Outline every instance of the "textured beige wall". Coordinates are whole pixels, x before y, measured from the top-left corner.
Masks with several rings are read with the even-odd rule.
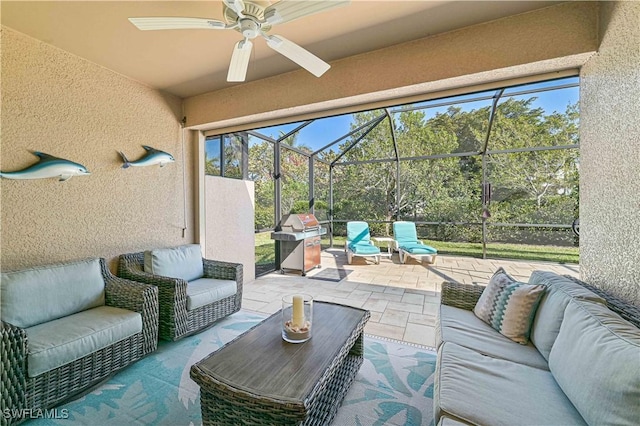
[[[604,2],[601,15],[602,41],[598,54],[589,60],[581,71],[581,129],[580,200],[581,242],[580,268],[582,278],[595,285],[609,289],[625,299],[640,305],[640,119],[640,2]]]
[[[556,63],[551,60],[595,51],[598,43],[597,17],[598,5],[592,2],[571,2],[430,37],[333,62],[332,69],[319,79],[303,70],[244,84],[186,99],[184,104],[189,126],[196,126],[249,116],[280,111],[282,116],[294,114],[297,107],[304,106],[307,110],[327,108],[326,101],[341,99],[344,105],[361,103],[359,96],[382,91],[392,91],[398,88],[415,86],[463,76],[484,74],[487,81],[543,72],[538,68],[528,68],[529,64],[547,62],[548,71],[556,71],[553,66],[563,67],[563,62]],[[523,66],[516,74],[506,76],[493,71]]]
[[[149,88],[106,69],[9,29],[3,27],[1,50],[2,79],[1,154],[1,171],[15,171],[33,164],[37,158],[28,151],[37,150],[84,164],[92,174],[60,182],[55,179],[33,180],[1,180],[1,265],[3,270],[86,257],[105,257],[111,260],[120,253],[193,242],[192,197],[193,144],[186,146],[187,180],[187,231],[183,237],[184,210],[183,167],[181,140],[181,100]],[[124,151],[131,160],[144,154],[142,143],[173,154],[177,162],[166,166],[122,169],[118,151]]]
[[[254,190],[254,182],[211,176],[205,176],[204,182],[205,210],[205,257],[216,260],[242,263],[244,282],[253,281],[255,277]]]

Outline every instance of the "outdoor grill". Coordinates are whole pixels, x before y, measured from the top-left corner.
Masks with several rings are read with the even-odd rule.
[[[283,274],[285,269],[298,270],[305,276],[307,271],[320,266],[321,260],[321,235],[326,234],[326,229],[322,228],[314,215],[310,213],[304,214],[290,214],[283,217],[275,232],[271,232],[271,238],[280,242],[280,269]]]

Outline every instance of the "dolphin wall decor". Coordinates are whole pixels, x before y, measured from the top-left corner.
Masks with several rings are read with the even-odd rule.
[[[74,176],[90,175],[90,172],[81,164],[40,152],[32,151],[35,156],[39,157],[39,161],[33,165],[21,170],[13,172],[0,172],[0,177],[7,179],[25,180],[28,179],[39,179],[59,177],[59,181],[65,181]]]
[[[147,152],[144,156],[139,159],[135,161],[129,161],[123,152],[119,152],[124,162],[122,168],[135,167],[141,167],[150,166],[158,164],[161,167],[169,163],[175,162],[174,158],[171,154],[161,151],[149,146],[143,145],[143,147]]]

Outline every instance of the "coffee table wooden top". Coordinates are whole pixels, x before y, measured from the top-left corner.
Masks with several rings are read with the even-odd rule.
[[[356,308],[324,302],[314,302],[313,310],[312,336],[309,341],[297,344],[285,342],[281,335],[281,311],[276,313],[201,361],[197,363],[198,368],[209,377],[232,388],[251,394],[282,401],[303,402],[323,376],[337,361],[337,357],[348,341],[353,341],[354,334],[360,335],[369,315],[368,311]]]

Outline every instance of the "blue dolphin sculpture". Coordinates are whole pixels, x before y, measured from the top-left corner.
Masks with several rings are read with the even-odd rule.
[[[119,152],[124,162],[122,168],[135,167],[142,167],[154,165],[159,164],[161,168],[166,164],[170,163],[175,162],[174,158],[171,154],[161,151],[149,146],[143,145],[143,147],[147,152],[144,156],[139,159],[135,161],[129,161],[123,152]]]
[[[74,176],[90,175],[90,172],[81,164],[40,152],[32,152],[35,156],[39,157],[39,161],[33,165],[21,170],[13,172],[0,172],[0,177],[7,179],[14,179],[18,180],[31,179],[41,179],[46,178],[59,177],[59,181],[65,181]]]

